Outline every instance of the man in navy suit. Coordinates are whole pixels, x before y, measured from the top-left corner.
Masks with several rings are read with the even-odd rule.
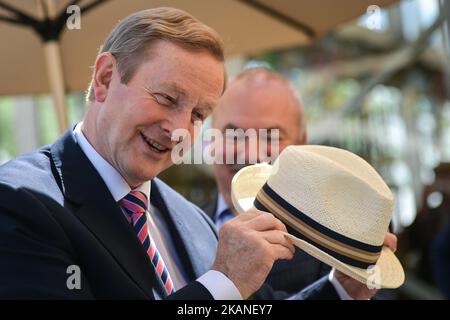
[[[212,126],[223,133],[230,129],[240,129],[246,132],[250,130],[264,130],[279,129],[279,152],[289,145],[301,145],[307,143],[307,133],[306,118],[301,97],[290,81],[280,74],[265,68],[250,68],[237,75],[228,85],[212,115]],[[272,288],[292,294],[312,283],[330,272],[330,267],[301,250],[296,250],[292,260],[280,260],[275,263],[266,281]],[[202,208],[215,223],[218,230],[227,221],[234,217],[231,196],[231,181],[237,171],[249,163],[250,157],[249,142],[245,141],[244,146],[239,148],[224,147],[223,159],[242,157],[242,164],[224,164],[214,164],[213,169],[218,191],[216,198]],[[268,135],[267,144],[271,143]],[[264,138],[260,136],[258,140]]]
[[[278,153],[290,145],[301,145],[307,143],[307,133],[306,118],[301,97],[290,81],[280,74],[265,68],[251,68],[244,71],[230,82],[213,113],[212,120],[212,126],[224,133],[230,129],[238,129],[244,132],[277,129],[279,133],[278,146]],[[330,267],[301,250],[296,250],[293,259],[276,261],[266,280],[266,284],[276,290],[292,294],[329,274],[330,281],[341,298],[353,298],[346,292],[337,279],[345,281],[347,277],[338,271],[330,272]],[[251,157],[252,147],[249,142],[243,139],[236,139],[244,145],[236,147],[225,146],[218,158],[223,158],[223,164],[215,163],[213,169],[218,191],[216,199],[202,208],[215,223],[219,230],[224,223],[235,217],[231,197],[231,181],[235,174],[242,168],[251,163]],[[257,141],[264,142],[270,146],[270,135],[259,134]],[[275,158],[277,150],[269,146],[267,156]],[[225,159],[240,159],[242,164],[226,164]],[[395,235],[388,234],[387,239],[395,242]],[[258,153],[252,160],[260,161]],[[354,298],[359,298],[357,293]]]
[[[258,211],[252,211],[229,221],[218,236],[209,218],[198,208],[184,199],[155,177],[172,164],[171,151],[179,141],[172,141],[172,134],[175,129],[194,130],[194,121],[202,120],[211,113],[225,86],[223,52],[219,38],[215,32],[182,11],[168,8],[158,8],[136,13],[123,20],[109,35],[96,59],[87,104],[87,112],[82,122],[71,128],[53,144],[11,161],[0,168],[0,298],[111,299],[245,299],[256,293],[255,297],[281,297],[265,286],[258,291],[276,260],[292,258],[294,247],[283,235],[286,227],[271,215]],[[325,277],[296,297],[301,298],[337,298],[336,292]]]

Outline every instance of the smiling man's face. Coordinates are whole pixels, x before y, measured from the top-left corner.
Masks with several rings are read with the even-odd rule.
[[[94,145],[97,150],[122,176],[133,187],[153,178],[171,165],[171,150],[177,142],[171,141],[172,132],[176,129],[185,129],[193,137],[194,121],[202,120],[210,114],[223,90],[224,84],[224,65],[206,51],[192,51],[166,41],[159,41],[152,46],[149,55],[149,60],[140,65],[131,80],[126,84],[120,83],[120,76],[113,58],[113,64],[110,75],[105,71],[105,78],[111,77],[107,86],[104,101],[96,101],[95,124]],[[102,96],[96,92],[96,96]]]

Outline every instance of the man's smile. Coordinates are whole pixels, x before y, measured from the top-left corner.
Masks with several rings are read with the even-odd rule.
[[[161,143],[155,140],[148,137],[141,132],[140,133],[140,134],[143,139],[150,148],[154,151],[158,153],[164,153],[170,151],[170,148],[169,148],[165,146]]]

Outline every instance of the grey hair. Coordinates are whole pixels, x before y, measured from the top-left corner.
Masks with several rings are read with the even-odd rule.
[[[219,61],[224,62],[224,51],[222,41],[218,33],[189,14],[181,10],[167,7],[149,9],[134,13],[122,20],[110,33],[101,47],[99,53],[109,52],[114,56],[117,61],[118,68],[121,78],[121,82],[125,84],[129,82],[139,66],[147,57],[149,50],[154,43],[159,40],[164,40],[172,42],[188,49],[199,50],[206,50]],[[92,79],[87,94],[87,101],[95,101],[95,94],[92,87]]]

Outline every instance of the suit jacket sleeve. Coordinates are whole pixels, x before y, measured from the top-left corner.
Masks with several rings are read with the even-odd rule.
[[[450,222],[445,228],[436,238],[433,243],[432,249],[433,267],[434,271],[435,281],[438,286],[447,299],[450,299],[450,237]]]
[[[272,289],[269,285],[265,284],[253,295],[251,299],[260,300],[280,300],[284,299],[295,300],[338,300],[340,299],[338,294],[328,279],[328,274],[320,279],[308,286],[298,293],[292,296],[285,292],[281,291],[276,291]]]
[[[74,265],[78,265],[75,256],[63,231],[44,204],[29,192],[0,184],[0,295],[0,299],[90,299],[94,297],[85,278],[80,274],[81,289],[74,289],[73,285],[77,285],[77,279],[69,277],[74,274],[68,267]]]
[[[209,291],[200,283],[195,280],[184,287],[178,290],[173,294],[167,297],[167,300],[213,300],[213,297]]]

